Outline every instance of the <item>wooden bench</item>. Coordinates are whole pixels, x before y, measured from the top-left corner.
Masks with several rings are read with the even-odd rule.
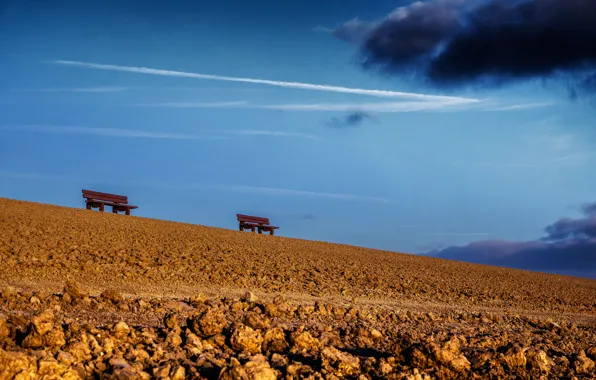
[[[244,231],[246,229],[255,232],[255,228],[260,235],[264,231],[269,231],[270,235],[274,235],[274,230],[280,228],[277,226],[271,226],[268,218],[259,217],[240,214],[237,214],[237,219],[239,222],[239,227],[240,231]]]
[[[94,208],[99,208],[99,211],[103,212],[106,205],[112,207],[112,212],[117,214],[120,211],[124,211],[126,215],[130,215],[130,210],[138,208],[138,206],[128,205],[128,198],[124,196],[82,189],[82,194],[86,201],[86,209],[90,210]]]

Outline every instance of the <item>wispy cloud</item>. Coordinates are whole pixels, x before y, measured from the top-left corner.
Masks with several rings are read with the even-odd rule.
[[[170,189],[183,189],[230,192],[274,196],[321,198],[326,199],[344,201],[379,203],[391,203],[390,199],[379,197],[358,195],[343,193],[333,193],[270,187],[199,183],[181,183],[159,182],[129,181],[114,181],[103,179],[95,179],[91,180],[82,178],[78,179],[33,173],[13,172],[0,170],[0,177],[21,180],[47,181],[76,183],[89,182],[132,186],[153,188]]]
[[[235,93],[242,92],[248,92],[252,93],[265,91],[263,88],[250,88],[237,86],[235,87],[230,87],[225,85],[223,86],[136,86],[132,87],[116,86],[79,87],[66,87],[32,88],[13,88],[9,91],[16,92],[48,92],[46,93],[63,92],[95,93],[110,92],[137,91],[169,91],[192,92],[231,92]]]
[[[322,26],[317,26],[312,28],[312,31],[317,32],[327,33],[331,33],[335,30],[334,29]]]
[[[530,150],[534,151],[543,158],[542,162],[564,165],[585,165],[591,163],[596,156],[592,149],[593,144],[590,139],[585,139],[585,134],[589,127],[582,125],[575,125],[566,123],[558,117],[553,117],[536,121],[528,124],[525,132],[519,135],[522,144],[524,144],[526,150]]]
[[[540,165],[524,162],[512,162],[490,161],[473,161],[475,162],[470,162],[462,164],[461,163],[457,166],[465,165],[469,166],[482,167],[492,167],[501,168],[505,167],[510,168],[534,168]]]
[[[529,105],[520,104],[516,106],[512,105],[504,107],[485,107],[482,103],[474,101],[433,100],[423,101],[397,101],[387,102],[335,103],[320,102],[316,103],[288,103],[266,104],[256,104],[244,100],[240,101],[216,102],[170,102],[138,104],[132,106],[174,108],[233,108],[279,110],[284,111],[317,111],[361,113],[391,113],[414,112],[450,112],[474,109],[480,111],[513,111],[529,109]]]
[[[106,86],[102,87],[87,87],[53,88],[48,88],[18,89],[14,89],[11,91],[22,92],[51,92],[49,93],[58,92],[64,92],[87,93],[94,93],[117,92],[121,92],[126,91],[130,88],[127,87],[113,86]]]
[[[492,233],[482,232],[434,232],[430,233],[427,233],[427,235],[436,236],[486,236],[493,235]]]
[[[561,127],[558,123],[554,124],[545,124],[522,134],[521,136],[525,143],[531,146],[544,149],[553,154],[562,154],[576,151],[583,146],[583,140],[575,133],[569,131],[575,129],[571,126]]]
[[[248,108],[254,108],[245,100],[241,100],[239,101],[211,102],[178,102],[156,103],[151,103],[135,104],[132,106],[147,107],[154,107],[177,108]]]
[[[311,134],[292,132],[279,131],[261,130],[233,130],[231,131],[222,131],[222,133],[230,134],[234,135],[257,136],[270,136],[289,137],[306,138],[304,139],[318,140],[319,138],[317,135]]]
[[[387,98],[403,98],[421,100],[439,100],[455,102],[477,102],[480,100],[467,98],[449,96],[433,95],[418,93],[381,90],[375,90],[328,85],[324,85],[305,83],[249,78],[224,76],[207,74],[148,68],[144,67],[126,66],[115,65],[66,60],[55,60],[50,62],[57,64],[82,67],[94,69],[115,71],[154,75],[200,79],[258,84],[289,88],[308,90],[345,93],[364,95]]]
[[[533,103],[524,103],[508,105],[498,106],[488,106],[483,110],[488,111],[508,111],[527,110],[539,108],[544,108],[553,106],[557,104],[556,102],[537,102]]]
[[[244,101],[218,102],[216,103],[200,102],[196,103],[190,102],[171,102],[147,104],[137,104],[134,106],[153,107],[176,108],[229,108],[260,109],[290,111],[317,111],[340,112],[366,112],[389,113],[430,111],[454,111],[461,110],[475,106],[473,101],[468,104],[459,101],[443,100],[437,100],[435,101],[414,101],[363,103],[308,103],[304,104],[298,103],[283,104],[255,104]]]
[[[96,128],[82,127],[64,126],[42,125],[17,125],[13,126],[4,126],[0,127],[1,130],[36,132],[62,134],[85,134],[112,137],[133,138],[175,139],[191,140],[196,139],[216,139],[221,137],[202,136],[183,134],[126,129],[108,128]]]
[[[265,195],[286,196],[312,197],[351,201],[358,201],[380,203],[392,203],[389,199],[378,197],[366,196],[342,193],[335,193],[319,192],[304,190],[300,190],[281,188],[252,186],[232,185],[218,185],[192,184],[185,187],[201,189],[206,189],[222,191],[259,194]]]
[[[223,91],[227,91],[236,93],[239,92],[248,92],[252,93],[257,92],[261,92],[265,90],[264,88],[258,88],[250,87],[252,88],[238,86],[234,87],[229,87],[225,85],[223,86],[175,86],[161,87],[151,86],[137,87],[137,88],[146,90],[173,91],[189,92],[206,91],[210,92]]]
[[[474,109],[481,111],[518,111],[553,106],[555,102],[542,102],[511,104],[502,105],[498,102],[464,97],[426,94],[422,93],[357,88],[329,85],[251,78],[226,76],[131,66],[126,66],[67,60],[55,60],[50,63],[62,65],[82,67],[91,69],[126,72],[142,74],[210,80],[243,83],[258,84],[286,88],[362,95],[383,98],[401,99],[407,101],[399,101],[368,103],[338,103],[252,104],[246,101],[214,102],[204,102],[194,103],[190,102],[145,104],[139,106],[183,108],[250,108],[292,111],[330,111],[351,112],[355,111],[372,112],[408,112],[431,111],[441,112]],[[124,91],[126,87],[97,87],[99,88],[45,89],[51,91],[68,91],[91,92]]]
[[[596,156],[595,152],[576,152],[578,153],[573,153],[565,155],[554,157],[548,160],[550,163],[554,163],[559,164],[575,166],[586,165],[590,163]]]
[[[322,103],[300,104],[274,104],[257,106],[257,108],[277,110],[294,111],[326,111],[349,112],[357,111],[364,112],[394,113],[403,112],[408,112],[427,111],[453,108],[454,109],[464,106],[464,102],[456,101],[425,101],[403,102],[389,102],[367,103]],[[465,103],[465,106],[473,105],[473,102]]]
[[[449,163],[450,166],[461,167],[472,167],[492,169],[512,168],[525,169],[532,169],[548,167],[552,167],[553,165],[562,166],[577,166],[589,164],[596,157],[596,153],[590,152],[578,152],[565,155],[551,157],[534,162],[512,162],[490,161],[462,162],[453,162]]]
[[[267,136],[310,139],[311,140],[319,140],[318,136],[312,134],[265,130],[235,130],[213,131],[204,131],[208,133],[201,135],[139,130],[111,128],[98,128],[65,126],[43,125],[11,125],[9,126],[0,126],[0,130],[27,132],[35,132],[61,134],[80,134],[101,136],[108,137],[133,138],[167,139],[190,140],[215,140],[228,138],[233,135],[238,136]]]
[[[66,182],[77,181],[72,178],[50,175],[34,173],[19,172],[15,172],[0,170],[0,177],[3,178],[21,180],[46,181],[62,182]]]

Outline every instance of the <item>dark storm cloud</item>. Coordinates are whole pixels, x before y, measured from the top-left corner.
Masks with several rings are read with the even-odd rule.
[[[532,0],[512,5],[510,1],[491,2],[472,13],[469,18],[469,26],[448,43],[447,48],[432,61],[429,74],[434,81],[455,82],[466,82],[468,78],[477,79],[484,75],[505,78],[547,76],[555,74],[560,70],[596,69],[596,3],[592,0]]]
[[[531,270],[544,271],[556,273],[564,273],[582,276],[596,278],[596,203],[584,206],[584,217],[576,219],[563,218],[545,228],[546,236],[538,240],[526,242],[488,241],[475,242],[462,247],[451,247],[428,253],[433,256],[447,259]]]
[[[562,219],[551,225],[546,228],[548,235],[544,240],[551,241],[556,241],[568,239],[587,239],[592,238],[596,239],[596,216],[579,220],[567,219]]]
[[[372,119],[372,115],[365,112],[359,111],[351,112],[341,119],[337,118],[332,118],[327,124],[332,127],[339,128],[352,127],[361,125],[366,119]]]
[[[535,78],[561,78],[573,82],[572,87],[579,92],[596,91],[596,0],[429,0],[398,8],[383,20],[375,24],[359,22],[367,26],[374,25],[371,30],[365,32],[360,46],[364,68],[378,68],[386,72],[400,72],[405,69],[413,69],[429,82],[436,85],[453,86],[471,83],[499,83],[511,80]],[[358,30],[353,21],[335,29],[334,34],[338,36],[349,34],[349,41],[360,41],[352,35]]]
[[[596,203],[583,205],[582,210],[585,217],[578,219],[563,218],[544,229],[548,235],[541,240],[548,241],[559,241],[569,239],[594,239],[596,242]]]
[[[368,53],[365,60],[365,65],[375,65],[381,62],[395,68],[417,63],[421,59],[432,53],[447,38],[455,33],[459,27],[459,14],[456,8],[458,2],[452,1],[437,1],[435,2],[416,2],[406,8],[400,8],[392,13],[372,31],[368,34],[363,45],[364,51]]]

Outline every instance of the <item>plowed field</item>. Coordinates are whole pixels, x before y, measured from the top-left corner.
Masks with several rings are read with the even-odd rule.
[[[402,379],[528,378],[596,378],[596,281],[471,264],[375,250],[142,218],[18,201],[0,198],[0,379],[18,376],[66,378],[266,378],[389,378]]]

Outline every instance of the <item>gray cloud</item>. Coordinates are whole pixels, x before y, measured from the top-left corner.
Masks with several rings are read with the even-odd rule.
[[[362,111],[356,111],[348,113],[344,118],[333,118],[326,123],[331,127],[338,128],[353,127],[360,126],[364,121],[369,120],[374,120],[372,115]]]

